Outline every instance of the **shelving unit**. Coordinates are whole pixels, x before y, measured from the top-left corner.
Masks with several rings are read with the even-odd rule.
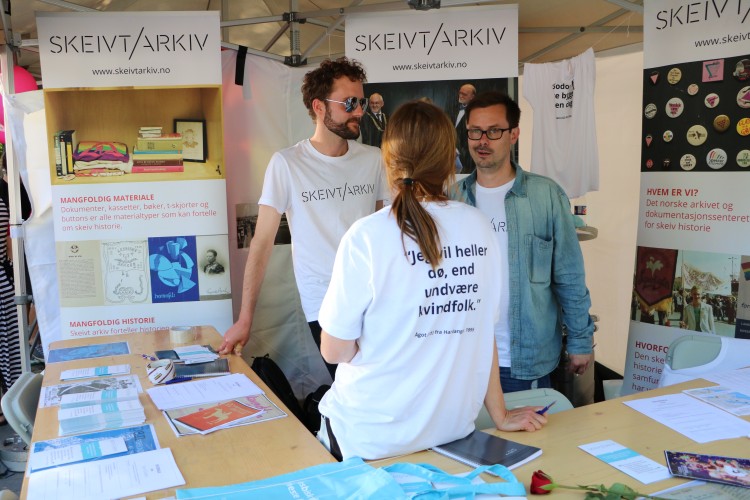
[[[117,88],[78,88],[45,90],[44,94],[47,123],[48,143],[52,184],[57,185],[104,183],[223,179],[225,175],[221,86],[204,86]],[[202,119],[206,121],[207,147],[208,157],[205,163],[184,161],[185,172],[172,173],[141,173],[107,177],[80,177],[70,180],[58,179],[55,171],[53,137],[58,130],[73,129],[77,131],[78,140],[115,141],[126,144],[131,152],[136,141],[139,126],[161,126],[165,132],[173,131],[173,119]]]

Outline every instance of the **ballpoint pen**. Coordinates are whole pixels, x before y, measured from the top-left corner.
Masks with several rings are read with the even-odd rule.
[[[540,415],[544,415],[556,402],[556,400],[555,400],[540,410],[536,411],[536,413]]]
[[[192,377],[177,377],[165,382],[166,385],[171,384],[189,381],[193,380],[192,379]]]

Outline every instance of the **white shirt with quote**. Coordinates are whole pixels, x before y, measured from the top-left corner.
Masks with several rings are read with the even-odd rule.
[[[500,257],[497,263],[502,269],[503,282],[501,284],[501,292],[499,304],[500,312],[500,318],[495,327],[495,337],[497,344],[499,367],[511,367],[509,308],[509,275],[507,226],[506,222],[505,197],[512,187],[515,179],[503,185],[495,188],[485,188],[476,183],[476,206],[490,219],[491,227],[495,234],[500,252]]]
[[[388,197],[383,176],[383,170],[380,149],[349,140],[347,153],[339,157],[331,157],[318,152],[307,139],[273,154],[266,171],[263,190],[258,203],[275,208],[280,213],[286,212],[292,239],[293,267],[304,313],[308,322],[317,320],[319,307],[327,289],[336,252],[341,238],[355,221],[374,212],[377,201]]]
[[[344,458],[355,456],[372,459],[417,451],[464,437],[474,429],[473,423],[483,403],[487,388],[492,361],[493,331],[498,311],[501,277],[497,244],[484,215],[476,209],[461,202],[424,203],[440,230],[443,259],[436,271],[425,261],[416,242],[407,237],[403,238],[389,207],[355,223],[343,238],[337,254],[330,286],[320,310],[319,322],[326,332],[337,338],[357,341],[358,351],[350,362],[339,364],[334,383],[320,403],[321,414],[327,416]]]

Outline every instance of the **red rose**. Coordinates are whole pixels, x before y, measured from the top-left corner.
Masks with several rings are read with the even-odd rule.
[[[542,471],[540,470],[534,472],[531,479],[530,490],[531,494],[549,494],[552,490],[544,488],[544,487],[553,483],[552,478]]]

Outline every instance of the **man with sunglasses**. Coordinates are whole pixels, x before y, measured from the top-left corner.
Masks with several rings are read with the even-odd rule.
[[[273,155],[266,171],[256,227],[250,245],[244,276],[241,308],[238,320],[226,333],[219,350],[221,354],[234,353],[239,354],[248,340],[259,293],[282,214],[287,214],[293,247],[293,266],[302,307],[316,343],[320,348],[320,327],[317,321],[319,308],[328,287],[339,240],[355,221],[381,208],[387,195],[379,149],[355,142],[360,133],[360,121],[367,106],[362,84],[367,76],[360,64],[343,57],[334,61],[326,60],[318,68],[307,73],[304,78],[302,88],[303,101],[316,126],[313,136]],[[327,365],[332,378],[335,372],[335,365]]]
[[[524,171],[512,158],[512,149],[519,137],[520,108],[511,98],[501,92],[486,92],[475,97],[467,107],[467,139],[476,170],[453,187],[451,196],[479,208],[488,216],[501,248],[501,265],[507,270],[503,274],[508,281],[502,285],[500,322],[495,326],[502,392],[551,387],[551,374],[559,364],[562,344],[562,324],[567,328],[567,350],[570,360],[568,369],[576,374],[583,374],[592,362],[592,341],[594,326],[589,314],[590,298],[585,282],[583,259],[567,197],[562,188],[549,178]]]

